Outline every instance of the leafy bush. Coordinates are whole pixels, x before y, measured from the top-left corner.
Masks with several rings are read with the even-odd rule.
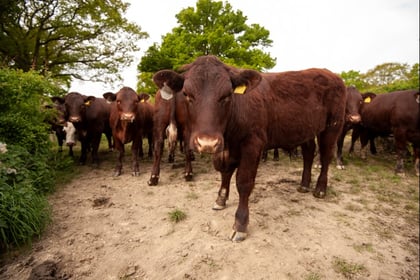
[[[56,157],[51,150],[51,144],[49,140],[49,126],[45,121],[48,117],[46,111],[42,109],[49,99],[47,95],[57,95],[60,90],[45,78],[35,73],[18,71],[6,69],[0,69],[0,205],[0,249],[7,248],[11,245],[21,245],[29,242],[34,235],[39,235],[49,220],[49,207],[44,194],[53,192],[56,176],[56,169],[60,164],[61,159]]]

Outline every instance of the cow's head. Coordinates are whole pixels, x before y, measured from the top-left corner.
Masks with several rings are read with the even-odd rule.
[[[65,101],[66,115],[67,115],[66,119],[71,122],[74,123],[79,123],[83,121],[85,117],[86,109],[91,106],[92,102],[96,99],[94,96],[86,96],[76,92],[71,92],[66,95],[64,99]]]
[[[76,145],[76,129],[72,123],[70,122],[66,122],[64,127],[63,128],[63,129],[66,133],[66,140],[65,138],[66,145],[71,147]]]
[[[363,103],[363,99],[361,93],[353,86],[349,86],[351,87],[347,87],[346,104],[346,117],[345,121],[354,124],[360,123],[361,119],[360,110]]]
[[[50,98],[54,104],[45,106],[48,109],[53,109],[54,113],[50,122],[57,125],[64,126],[66,121],[65,118],[66,112],[64,103],[64,99],[61,97],[55,96]]]
[[[159,88],[162,94],[167,95],[172,95],[181,90],[186,97],[186,103],[189,125],[191,132],[190,144],[197,152],[214,153],[223,151],[224,147],[224,136],[226,127],[231,115],[234,92],[236,91],[241,94],[245,94],[257,85],[261,81],[261,76],[257,71],[251,70],[240,70],[223,64],[220,60],[213,56],[203,56],[196,59],[194,62],[183,67],[184,72],[182,75],[170,70],[163,70],[156,73],[153,78],[155,83]]]
[[[139,102],[144,99],[143,95],[138,95],[132,88],[128,87],[122,87],[116,94],[109,92],[102,94],[106,100],[110,102],[114,102],[118,112],[120,121],[124,121],[133,122],[136,118],[138,107]]]

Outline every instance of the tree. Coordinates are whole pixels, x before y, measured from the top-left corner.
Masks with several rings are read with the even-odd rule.
[[[240,11],[233,11],[231,5],[227,2],[207,0],[197,0],[196,9],[191,7],[181,10],[176,16],[180,26],[173,28],[172,32],[163,36],[161,45],[155,44],[150,47],[142,58],[138,66],[139,76],[138,89],[152,93],[153,89],[147,87],[148,81],[153,73],[161,69],[175,69],[194,60],[197,56],[213,54],[217,56],[226,63],[244,68],[250,68],[262,71],[273,68],[275,64],[275,59],[271,58],[270,54],[263,50],[271,46],[272,42],[269,38],[269,31],[257,24],[246,25],[247,17]]]
[[[0,0],[1,9],[0,18],[0,65],[25,71],[34,70],[44,75],[50,75],[69,86],[72,79],[109,82],[121,78],[118,74],[120,69],[129,65],[133,59],[133,52],[138,51],[137,41],[148,36],[138,25],[128,22],[123,16],[129,5],[120,0]]]
[[[395,63],[384,63],[374,67],[373,69],[369,70],[365,73],[361,73],[358,71],[351,70],[347,72],[342,72],[340,75],[347,86],[354,85],[360,92],[369,92],[382,93],[400,90],[415,89],[419,89],[419,62],[411,66],[407,64]]]

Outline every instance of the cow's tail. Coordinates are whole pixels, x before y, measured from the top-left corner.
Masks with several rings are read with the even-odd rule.
[[[170,154],[174,154],[176,147],[178,137],[177,133],[177,127],[175,113],[176,115],[175,109],[176,111],[176,100],[175,95],[173,99],[172,97],[172,102],[170,110],[171,110],[170,117],[170,121],[168,126],[166,129],[166,134],[168,141],[168,143]]]

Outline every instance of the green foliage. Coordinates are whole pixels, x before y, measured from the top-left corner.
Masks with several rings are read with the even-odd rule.
[[[172,222],[177,223],[185,219],[186,219],[187,216],[186,213],[179,209],[176,209],[168,213],[169,217]]]
[[[154,92],[147,88],[149,84],[144,79],[150,77],[142,73],[153,73],[162,69],[176,69],[185,64],[191,62],[197,57],[203,55],[216,55],[226,63],[243,68],[250,68],[262,71],[275,67],[275,59],[271,58],[270,53],[264,52],[265,48],[271,47],[272,41],[269,37],[269,31],[257,24],[246,25],[247,17],[240,11],[234,11],[228,2],[205,0],[198,0],[195,8],[189,7],[180,11],[176,16],[179,26],[174,28],[172,32],[163,36],[161,45],[155,44],[150,47],[142,58],[138,66],[139,75],[138,91]]]
[[[49,138],[49,127],[44,121],[48,114],[41,109],[47,100],[47,95],[60,95],[60,90],[45,78],[33,72],[24,73],[20,70],[0,69],[0,106],[1,110],[0,119],[0,249],[6,248],[12,245],[20,245],[28,242],[35,235],[39,235],[42,230],[48,222],[49,214],[48,204],[44,194],[51,192],[54,188],[57,168],[63,168],[70,163],[58,158],[52,153]]]
[[[365,73],[361,73],[357,71],[342,72],[340,75],[348,86],[353,85],[361,92],[368,92],[381,93],[411,89],[417,89],[420,87],[419,82],[419,64],[417,63],[411,66],[407,64],[393,63],[383,63],[385,64],[378,65]]]
[[[1,0],[0,5],[0,10],[9,11],[0,14],[1,18],[0,33],[0,65],[26,71],[35,70],[44,75],[48,73],[69,87],[72,78],[110,82],[117,78],[122,79],[117,73],[132,62],[134,52],[139,50],[137,41],[148,36],[139,26],[128,21],[124,16],[129,5],[121,0],[89,0],[85,1],[75,0],[23,0],[15,1]]]

